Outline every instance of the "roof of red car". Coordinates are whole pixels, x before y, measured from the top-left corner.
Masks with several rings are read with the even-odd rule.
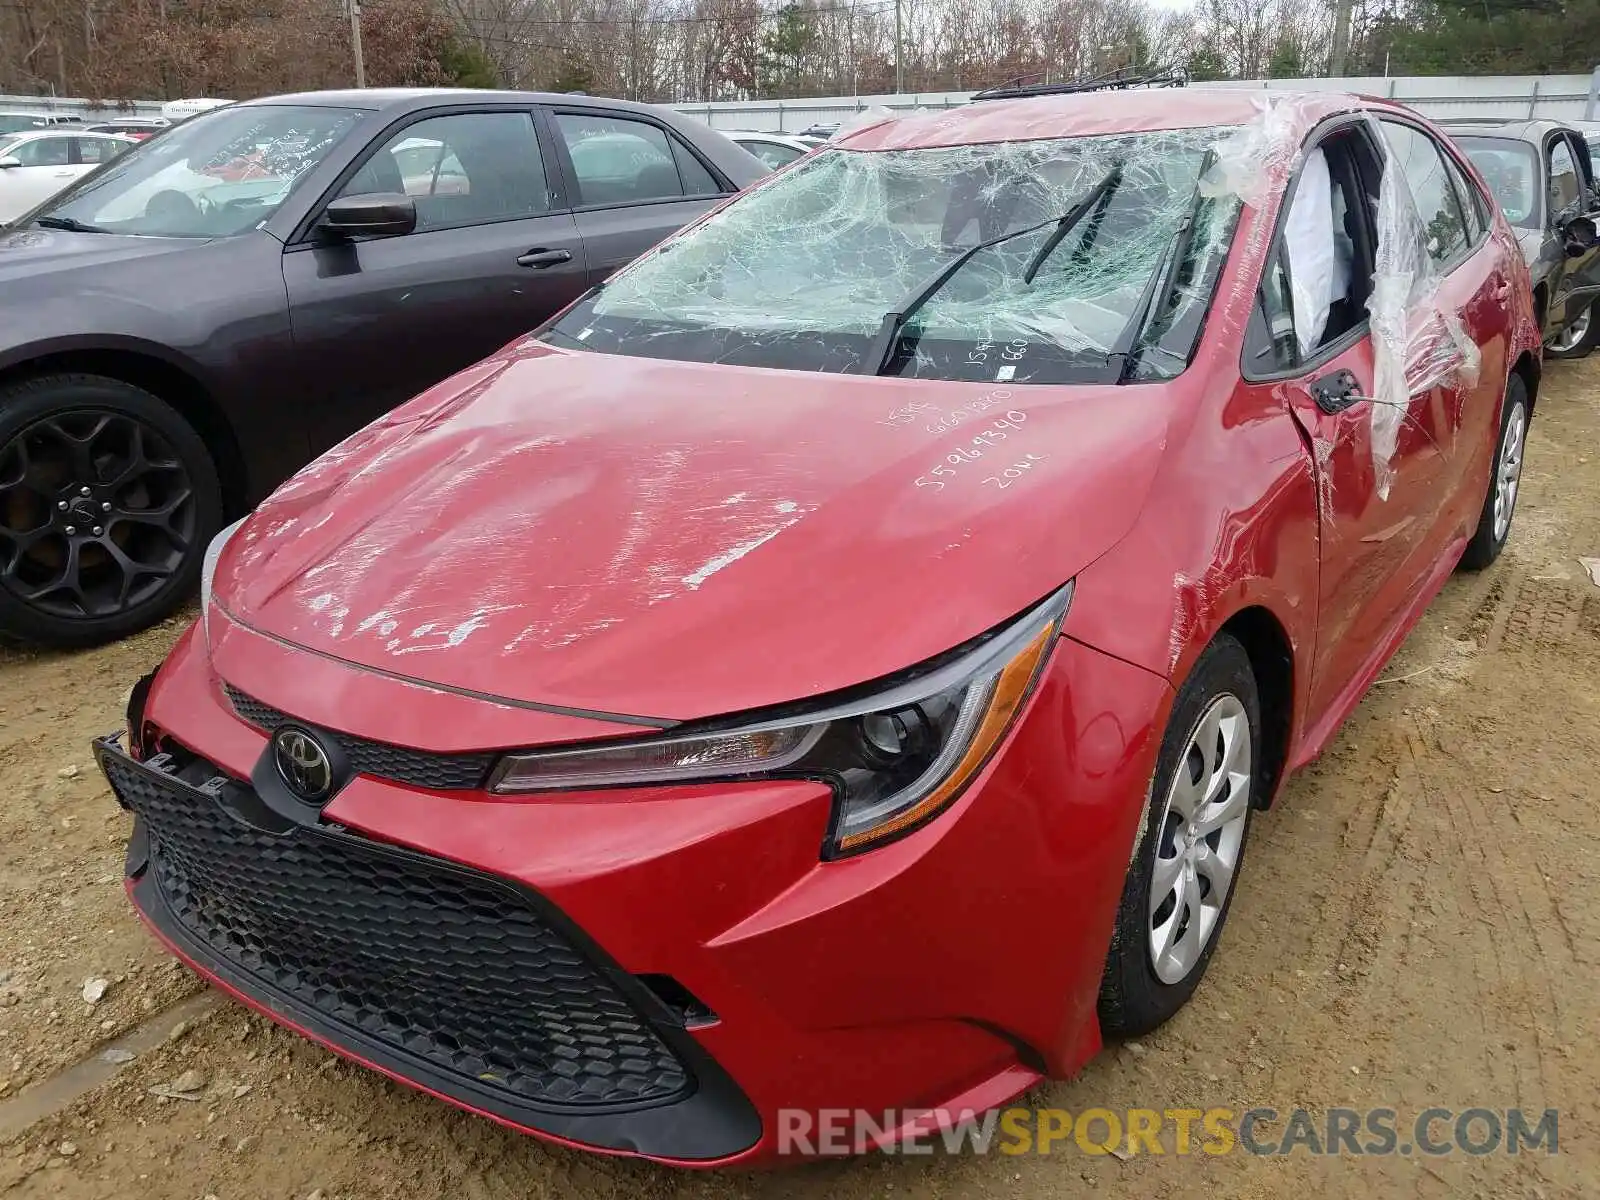
[[[1380,106],[1372,100],[1337,92],[1270,92],[1240,88],[1187,88],[1088,93],[976,102],[954,109],[913,114],[889,119],[838,138],[833,145],[855,150],[911,149],[1033,139],[1121,134],[1158,130],[1243,125],[1259,114],[1265,102],[1290,105],[1306,129],[1325,117],[1354,109]]]

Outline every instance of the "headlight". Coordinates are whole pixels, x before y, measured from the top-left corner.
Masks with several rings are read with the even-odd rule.
[[[813,778],[831,784],[837,799],[826,852],[831,856],[860,851],[913,830],[950,805],[993,755],[1033,688],[1071,601],[1072,584],[1005,626],[866,696],[779,718],[720,721],[692,733],[506,756],[496,769],[490,787],[498,794],[747,778]]]
[[[221,555],[227,543],[247,518],[241,518],[223,529],[209,543],[203,558],[200,582],[201,623],[207,646],[210,646],[209,617],[215,572]]]

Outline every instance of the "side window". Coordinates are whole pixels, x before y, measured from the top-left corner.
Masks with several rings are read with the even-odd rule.
[[[742,147],[758,158],[770,168],[775,170],[801,157],[802,151],[775,143],[755,141],[740,143]]]
[[[686,195],[685,187],[666,134],[659,128],[645,122],[610,116],[565,113],[556,115],[555,124],[570,154],[579,195],[577,202],[583,205],[612,205],[637,203]]]
[[[77,138],[80,162],[84,164],[96,164],[111,160],[128,148],[126,144],[113,139],[85,138]]]
[[[417,231],[474,225],[536,216],[550,211],[549,187],[531,114],[524,112],[460,114],[423,119],[394,134],[357,172],[339,194],[346,196],[376,193],[402,193],[413,198],[417,210]]]
[[[1468,243],[1475,246],[1486,228],[1487,220],[1483,199],[1475,187],[1450,155],[1444,154],[1443,159],[1445,167],[1461,203]]]
[[[1280,367],[1307,361],[1363,323],[1371,279],[1370,208],[1362,183],[1361,161],[1371,161],[1371,148],[1360,129],[1347,129],[1330,135],[1305,155],[1282,224],[1280,249],[1264,282],[1263,310]]]
[[[25,167],[44,167],[69,165],[72,138],[61,137],[38,137],[14,147],[8,152]]]
[[[690,196],[723,194],[725,190],[694,153],[675,137],[669,137],[671,146],[684,188],[685,194]]]
[[[1292,370],[1345,343],[1347,337],[1364,326],[1372,287],[1374,190],[1378,176],[1378,155],[1364,124],[1334,131],[1306,154],[1281,217],[1277,242],[1267,262],[1247,332],[1244,365],[1247,377]]]
[[[1469,244],[1465,221],[1455,190],[1447,173],[1441,151],[1430,136],[1413,127],[1384,120],[1382,127],[1392,153],[1394,162],[1405,176],[1425,230],[1427,250],[1431,258],[1441,266],[1453,263]]]
[[[1580,187],[1578,169],[1574,156],[1565,138],[1558,138],[1553,142],[1548,155],[1550,202],[1550,213],[1553,218],[1578,204],[1580,197]]]

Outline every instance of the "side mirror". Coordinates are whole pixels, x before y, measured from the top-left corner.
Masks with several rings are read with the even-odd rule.
[[[1588,217],[1580,216],[1573,218],[1564,224],[1562,231],[1562,238],[1565,252],[1568,257],[1580,257],[1600,244],[1600,231],[1593,220]]]
[[[369,236],[389,236],[409,234],[415,229],[417,218],[415,203],[411,197],[397,193],[372,193],[338,198],[328,205],[318,227],[344,237]]]
[[[14,156],[7,155],[0,158],[0,169],[9,169],[21,167],[23,165],[19,159]]]

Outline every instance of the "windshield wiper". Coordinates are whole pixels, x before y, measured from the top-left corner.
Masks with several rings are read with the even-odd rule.
[[[1041,266],[1090,210],[1108,201],[1122,180],[1122,166],[1120,162],[1080,201],[1060,219],[1056,229],[1034,255],[1023,274],[1023,284],[1031,284]]]
[[[37,227],[67,231],[86,233],[108,233],[112,231],[99,226],[82,222],[70,217],[50,216],[35,217],[34,223]]]
[[[1053,225],[1057,227],[1046,246],[1052,250],[1091,210],[1103,195],[1120,182],[1123,166],[1118,162],[1090,192],[1063,215],[979,243],[959,253],[910,293],[895,309],[885,313],[878,333],[862,360],[862,373],[875,375],[883,372],[892,360],[899,336],[908,321],[969,261],[980,252]],[[1036,253],[1025,278],[1030,279],[1042,258]]]
[[[1115,364],[1114,383],[1124,383],[1138,358],[1134,347],[1150,319],[1158,298],[1164,301],[1175,288],[1177,274],[1192,242],[1200,200],[1200,184],[1211,164],[1214,152],[1208,151],[1202,162],[1186,214],[1169,240],[1161,258],[1146,284],[1134,309],[1107,354],[1107,368]]]

